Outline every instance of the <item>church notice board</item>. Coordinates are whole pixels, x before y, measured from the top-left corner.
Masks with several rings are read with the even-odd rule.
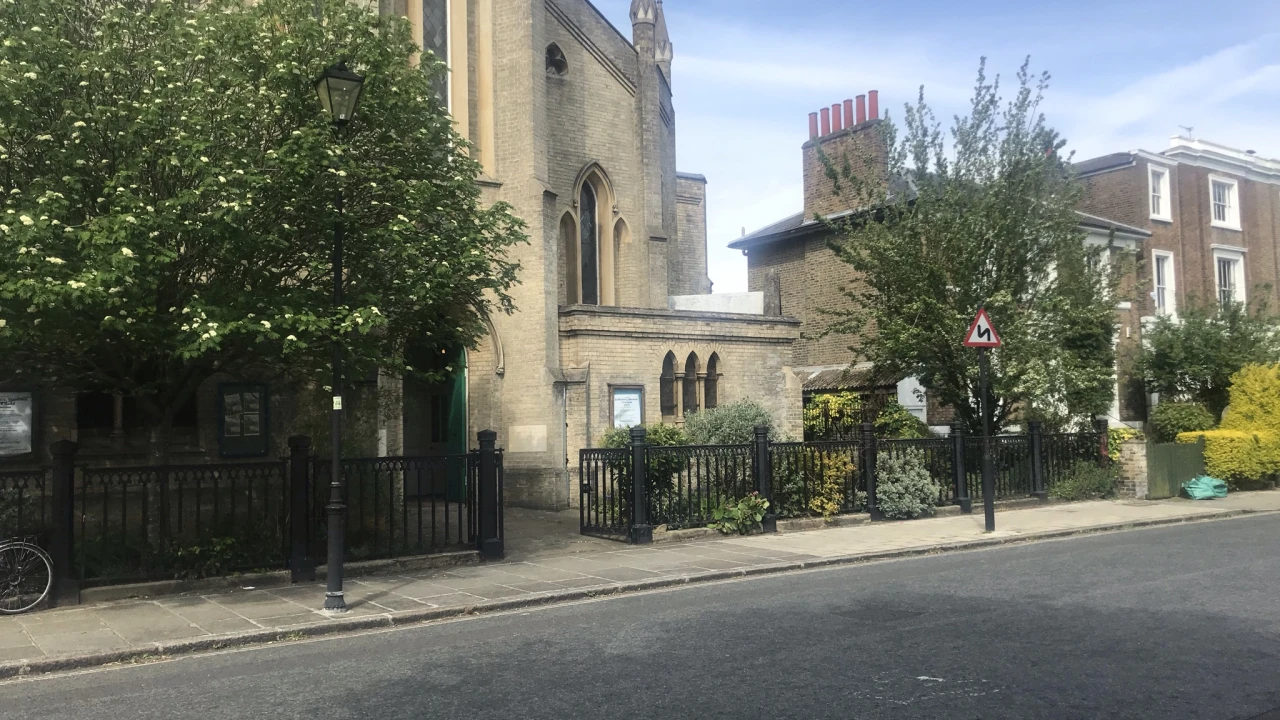
[[[34,431],[33,414],[33,392],[0,392],[0,456],[13,456],[27,454],[33,452],[33,435]]]
[[[643,388],[637,387],[613,387],[612,392],[612,411],[614,428],[628,428],[643,424]]]

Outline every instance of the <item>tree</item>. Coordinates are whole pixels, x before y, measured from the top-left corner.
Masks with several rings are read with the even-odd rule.
[[[342,0],[322,0],[318,21],[316,1],[27,0],[0,4],[0,353],[6,358],[0,381],[19,379],[134,394],[161,431],[204,380],[217,373],[272,372],[293,377],[326,378],[333,338],[343,337],[348,377],[365,377],[377,367],[413,373],[407,352],[415,340],[441,347],[475,344],[487,313],[510,311],[518,267],[506,253],[525,237],[505,204],[482,209],[474,179],[479,170],[432,90],[432,79],[445,69],[428,55],[417,69],[409,63],[415,49],[407,22],[376,16]],[[359,113],[341,133],[335,133],[313,90],[314,77],[340,58],[367,78]],[[331,256],[338,190],[345,198],[345,304],[333,308]]]
[[[1162,400],[1191,400],[1206,406],[1218,421],[1228,404],[1232,376],[1247,365],[1272,363],[1280,359],[1280,335],[1277,331],[1277,320],[1264,302],[1248,307],[1238,302],[1222,306],[1193,301],[1177,317],[1161,316],[1144,333],[1143,350],[1139,360],[1139,367],[1149,392],[1159,393]]]
[[[1026,62],[1019,71],[1017,95],[1001,110],[999,79],[989,82],[982,61],[969,116],[956,118],[948,146],[921,89],[916,105],[906,107],[903,134],[889,120],[880,126],[888,146],[887,175],[875,159],[827,158],[827,173],[858,212],[826,222],[835,232],[831,249],[854,269],[857,281],[842,289],[855,310],[838,312],[831,331],[857,335],[852,351],[882,368],[917,376],[974,431],[980,429],[977,354],[961,343],[976,310],[985,305],[1003,339],[1004,347],[991,352],[990,420],[999,429],[1019,410],[1059,425],[1109,407],[1114,385],[1114,296],[1118,263],[1102,263],[1103,247],[1087,247],[1075,209],[1080,190],[1059,152],[1065,143],[1037,111],[1049,76],[1032,77]]]

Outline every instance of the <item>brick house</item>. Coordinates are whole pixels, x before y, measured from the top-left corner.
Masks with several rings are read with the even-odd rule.
[[[587,0],[379,0],[369,10],[407,17],[421,46],[446,59],[452,70],[441,89],[459,132],[471,142],[483,169],[479,182],[484,203],[506,201],[524,221],[531,242],[512,251],[523,270],[512,293],[518,312],[490,318],[488,335],[474,349],[442,348],[440,361],[454,370],[451,380],[431,385],[409,383],[383,374],[349,390],[348,428],[361,413],[368,419],[363,453],[388,455],[460,452],[484,429],[494,429],[505,454],[506,499],[516,505],[561,509],[577,503],[577,449],[594,446],[614,424],[681,422],[688,413],[744,398],[756,399],[771,411],[783,433],[800,434],[800,388],[789,368],[800,322],[765,312],[761,294],[713,295],[707,275],[705,177],[676,172],[672,53],[661,0],[632,1],[630,38],[611,25]],[[175,462],[282,454],[287,436],[299,429],[290,389],[254,378],[211,379],[181,416]],[[0,460],[5,464],[39,462],[40,450],[56,439],[78,439],[93,462],[135,463],[145,458],[145,439],[130,426],[130,399],[35,387],[35,452]],[[226,431],[252,426],[252,447]]]
[[[875,191],[891,200],[909,200],[911,189],[887,177],[887,148],[880,127],[877,92],[873,91],[809,115],[809,139],[801,148],[805,206],[799,212],[729,243],[748,257],[748,290],[766,292],[766,303],[801,321],[801,338],[795,345],[793,363],[807,397],[824,392],[855,391],[870,400],[893,395],[904,407],[939,432],[946,432],[953,415],[913,377],[889,376],[855,360],[851,347],[859,339],[826,332],[833,322],[829,311],[849,310],[851,301],[840,289],[857,283],[856,273],[827,246],[832,234],[816,217],[832,218],[853,212],[848,196],[836,193],[818,151],[839,162],[841,158],[862,159],[881,176]],[[1137,253],[1152,233],[1139,223],[1119,221],[1095,211],[1078,213],[1086,243],[1108,247],[1107,253]],[[1141,330],[1132,306],[1127,302],[1117,305],[1120,343],[1135,342]],[[1121,382],[1117,383],[1116,399],[1110,414],[1112,423],[1130,419]],[[1130,280],[1122,288],[1133,286]]]
[[[1159,153],[1140,150],[1110,154],[1078,163],[1074,167],[1088,189],[1081,209],[1114,218],[1152,233],[1146,246],[1144,291],[1138,299],[1142,316],[1174,315],[1194,299],[1211,302],[1265,300],[1274,305],[1280,293],[1280,161],[1259,157],[1252,151],[1238,150],[1204,140],[1174,137],[1169,148]]]

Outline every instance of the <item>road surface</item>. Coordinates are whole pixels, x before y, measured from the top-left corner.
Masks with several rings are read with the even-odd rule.
[[[1280,718],[1280,516],[1270,515],[709,584],[412,628],[301,642],[0,684],[0,718],[91,720],[126,718],[364,718],[501,719],[522,718],[1088,718]]]

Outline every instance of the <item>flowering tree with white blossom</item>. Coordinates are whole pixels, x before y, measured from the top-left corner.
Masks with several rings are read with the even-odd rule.
[[[483,333],[484,315],[513,309],[510,295],[518,268],[507,252],[526,238],[506,205],[483,207],[474,181],[479,169],[432,91],[432,77],[445,69],[425,53],[418,68],[409,63],[415,49],[407,22],[375,15],[341,0],[322,0],[319,21],[314,0],[210,0],[0,0],[0,357],[0,381],[25,380],[134,394],[159,428],[170,425],[175,411],[214,373],[263,372],[327,381],[330,342],[343,336],[350,378],[381,367],[410,373],[405,348],[418,341],[441,347],[474,344]],[[357,117],[338,134],[314,94],[313,79],[339,58],[367,78]],[[334,307],[330,261],[338,191],[345,197],[345,303]]]

